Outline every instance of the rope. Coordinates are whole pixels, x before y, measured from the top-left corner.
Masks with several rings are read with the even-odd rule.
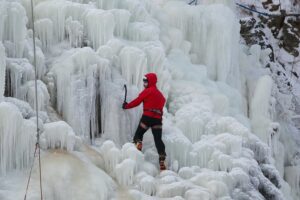
[[[279,16],[281,15],[271,14],[267,13],[258,11],[250,8],[246,6],[239,3],[236,3],[236,5],[240,6],[240,7],[250,11],[253,12],[257,13],[261,15],[268,16]]]
[[[252,12],[258,13],[258,14],[271,17],[284,16],[291,16],[300,17],[300,12],[299,14],[297,13],[280,14],[274,14],[258,11],[255,9],[253,9],[245,5],[238,3],[236,3],[236,5],[244,9],[248,10]],[[198,4],[197,1],[198,0],[193,0],[187,4],[192,5],[192,4],[196,5]],[[280,11],[281,9],[281,2],[280,4]]]
[[[27,196],[27,194],[28,190],[31,177],[32,171],[34,164],[34,159],[35,161],[36,152],[38,147],[37,144],[34,152],[34,157],[31,168],[30,167],[30,171],[27,183],[26,190],[24,198],[24,200],[26,200]]]
[[[35,34],[34,15],[33,4],[33,0],[31,0],[31,14],[33,29],[33,43],[34,59],[35,77],[35,96],[36,122],[36,130],[37,134],[36,135],[37,139],[36,146],[34,154],[33,162],[31,167],[27,184],[26,191],[24,198],[24,200],[26,200],[30,181],[31,179],[32,169],[34,165],[34,161],[36,156],[36,152],[38,148],[39,169],[40,190],[40,194],[41,200],[43,200],[42,183],[42,177],[41,175],[42,171],[41,162],[40,151],[40,147],[39,142],[40,142],[39,123],[39,119],[38,104],[38,100],[37,79],[37,75],[36,56],[36,51]]]
[[[197,0],[193,0],[187,4],[192,5],[194,2],[196,6],[197,4]]]
[[[258,13],[258,14],[271,17],[286,16],[291,16],[300,17],[300,13],[298,14],[294,13],[284,14],[272,14],[264,12],[261,12],[248,7],[249,6],[242,5],[244,4],[237,3],[235,4],[242,8],[248,10],[252,12]]]

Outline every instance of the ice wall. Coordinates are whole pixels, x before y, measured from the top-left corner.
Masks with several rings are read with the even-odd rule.
[[[36,127],[33,121],[29,120],[24,120],[22,116],[17,107],[10,103],[2,102],[0,104],[0,118],[1,116],[0,125],[0,175],[6,174],[9,171],[15,169],[19,170],[23,170],[30,166],[33,156],[34,149],[35,145],[35,133]]]
[[[259,176],[258,181],[263,191],[267,193],[263,196],[256,192],[253,188],[241,193],[242,187],[236,190],[231,186],[236,184],[223,181],[214,179],[215,183],[221,190],[210,190],[213,188],[208,188],[211,195],[217,195],[215,197],[226,196],[226,191],[235,191],[237,196],[239,197],[244,195],[254,199],[263,199],[269,196],[280,199],[286,198],[290,198],[289,188],[282,178],[283,172],[283,155],[278,152],[279,149],[283,150],[278,137],[278,124],[272,122],[269,112],[272,87],[272,81],[270,77],[265,78],[266,82],[257,84],[257,89],[254,93],[261,91],[268,95],[257,101],[256,106],[266,104],[264,109],[256,109],[266,114],[270,122],[264,130],[264,134],[270,136],[267,141],[263,143],[251,133],[250,121],[245,117],[244,99],[241,95],[224,83],[210,81],[206,73],[205,66],[199,66],[191,64],[189,59],[183,57],[183,52],[172,50],[168,57],[171,66],[172,82],[168,102],[169,110],[174,116],[173,120],[180,131],[176,133],[176,140],[174,140],[174,129],[172,138],[168,133],[171,130],[164,126],[165,142],[172,161],[179,160],[179,167],[183,166],[197,166],[215,171],[230,172],[236,169],[240,170],[236,176],[242,176],[243,173],[252,180],[252,177]],[[185,141],[186,146],[179,152],[176,151],[179,145],[177,141]],[[180,155],[185,155],[185,160],[180,160]],[[204,184],[203,186],[199,180],[201,187],[210,187]],[[261,97],[262,94],[253,96]],[[233,180],[243,181],[238,178]],[[276,160],[275,164],[272,155]],[[193,73],[185,69],[190,69]],[[272,164],[276,165],[276,170]],[[234,118],[227,116],[234,116]]]
[[[5,87],[5,79],[6,71],[5,50],[1,42],[0,43],[0,102],[4,101],[3,100]]]
[[[190,41],[190,48],[187,52],[193,58],[192,62],[206,65],[208,74],[211,79],[217,81],[223,81],[236,88],[241,89],[240,76],[240,71],[238,63],[238,59],[239,39],[239,24],[237,19],[232,10],[222,4],[204,6],[200,5],[196,6],[191,6],[187,5],[183,2],[175,1],[165,3],[164,10],[168,15],[169,26],[176,28],[170,32],[170,35],[177,35],[177,41],[182,49],[187,44],[184,44],[184,40]],[[181,31],[178,33],[178,29]],[[181,45],[180,42],[180,37],[181,39]],[[182,34],[181,36],[177,34]]]
[[[85,0],[73,1],[61,1],[35,1],[36,18],[37,48],[39,77],[46,81],[53,105],[66,122],[46,123],[41,138],[45,152],[43,163],[48,173],[44,175],[46,186],[45,192],[48,199],[108,199],[113,192],[114,184],[108,176],[94,166],[99,161],[95,155],[86,156],[77,146],[78,138],[88,139],[95,136],[112,140],[96,147],[104,161],[104,170],[122,186],[132,188],[129,192],[136,199],[156,198],[147,195],[155,195],[159,198],[180,199],[193,199],[197,198],[210,199],[289,199],[289,188],[281,177],[284,173],[291,186],[297,190],[298,177],[290,175],[298,172],[291,168],[283,168],[283,148],[279,142],[278,124],[272,122],[268,109],[272,84],[267,79],[250,90],[254,94],[252,111],[255,115],[266,117],[269,126],[260,127],[253,116],[250,121],[246,118],[247,110],[245,99],[236,89],[243,89],[239,64],[243,67],[246,62],[237,63],[239,59],[245,59],[251,64],[260,64],[260,50],[254,47],[250,56],[239,54],[238,36],[239,28],[238,23],[232,11],[233,1],[224,0],[202,1],[203,5],[189,6],[179,1],[99,0],[89,3]],[[145,146],[142,152],[137,151],[133,144],[123,144],[131,140],[141,114],[141,107],[124,111],[121,107],[124,96],[123,83],[128,85],[128,101],[136,97],[142,88],[142,75],[147,72],[157,72],[159,81],[158,86],[164,93],[168,100],[164,118],[163,139],[166,145],[168,166],[173,171],[165,171],[158,176],[157,165],[157,154],[152,142]],[[24,54],[27,59],[7,59],[13,94],[27,101],[34,107],[32,73],[34,68],[28,63],[33,61],[32,40],[32,32],[28,31]],[[49,97],[44,84],[39,82],[39,97],[41,111],[48,105]],[[260,136],[266,136],[266,145],[253,135],[249,129],[252,124]],[[19,128],[7,120],[2,124],[10,133]],[[32,117],[31,111],[26,107],[22,112],[23,116]],[[11,112],[6,119],[15,118],[21,121],[21,114],[11,117],[15,112]],[[23,4],[29,14],[29,1],[23,0]],[[6,16],[0,19],[0,27],[5,25]],[[22,168],[16,166],[1,167],[6,171],[13,168]],[[1,137],[0,144],[14,146],[14,142],[1,143]],[[63,155],[51,154],[51,151],[63,152]],[[5,161],[0,163],[12,163],[6,156]],[[68,153],[60,150],[47,149],[68,149]],[[27,129],[34,133],[33,126]],[[49,71],[43,78],[47,66]],[[266,108],[260,109],[260,105],[266,105]],[[9,52],[10,46],[4,45]],[[268,92],[260,99],[264,91]],[[30,21],[28,27],[33,26]],[[2,39],[4,34],[0,33]]]

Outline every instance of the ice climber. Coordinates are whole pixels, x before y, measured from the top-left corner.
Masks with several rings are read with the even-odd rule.
[[[125,109],[129,109],[135,107],[139,105],[143,102],[143,114],[141,118],[133,139],[133,141],[139,151],[143,150],[142,149],[143,134],[150,128],[151,128],[158,154],[159,154],[159,164],[161,170],[166,170],[165,159],[166,159],[165,146],[162,140],[162,122],[163,108],[166,101],[162,93],[157,89],[156,85],[157,81],[157,77],[155,73],[147,73],[143,79],[144,87],[145,89],[140,93],[138,97],[129,103],[124,102],[122,108]]]

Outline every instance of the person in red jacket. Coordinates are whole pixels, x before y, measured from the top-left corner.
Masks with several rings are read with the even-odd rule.
[[[162,93],[157,89],[156,85],[157,81],[157,77],[155,73],[148,73],[143,80],[145,89],[140,93],[138,97],[129,103],[124,102],[122,108],[125,109],[129,109],[135,107],[139,105],[143,102],[143,114],[134,136],[133,140],[138,150],[142,151],[142,146],[143,136],[146,131],[151,127],[152,133],[153,134],[156,148],[159,155],[159,159],[160,169],[162,170],[166,169],[165,163],[166,155],[165,150],[165,146],[162,140],[162,122],[163,108],[166,101]]]

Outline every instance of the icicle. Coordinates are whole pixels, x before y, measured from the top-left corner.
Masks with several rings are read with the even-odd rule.
[[[53,25],[53,40],[56,42],[62,41],[64,39],[65,35],[65,27],[66,11],[67,1],[59,1],[55,0],[57,1],[50,1],[52,2],[45,1],[40,3],[35,6],[35,15],[36,19],[43,19],[47,18],[51,20]],[[49,30],[50,32],[50,28],[49,26]]]
[[[69,17],[66,21],[66,33],[68,36],[70,45],[73,47],[80,47],[82,46],[83,36],[83,26],[79,21],[71,19],[73,18],[71,17]]]
[[[142,178],[141,179],[139,183],[139,187],[141,191],[148,195],[153,196],[155,196],[156,192],[156,184],[155,179],[151,176],[147,175]]]
[[[85,25],[87,33],[87,36],[91,43],[91,46],[95,49],[99,48],[102,45],[108,42],[109,40],[113,38],[113,34],[115,26],[114,16],[113,16],[112,12],[95,9],[91,9],[86,13],[85,18]]]
[[[56,122],[48,123],[44,124],[44,131],[41,136],[41,140],[43,143],[43,148],[48,149],[46,148],[51,148],[53,149],[58,148],[65,149],[69,151],[74,151],[75,147],[79,148],[80,140],[80,138],[75,136],[75,135],[72,129],[68,124],[63,121],[58,121]]]
[[[6,46],[6,50],[7,54],[8,57],[12,57],[19,58],[23,57],[24,48],[27,31],[26,27],[27,19],[26,13],[24,8],[20,3],[16,2],[1,2],[0,13],[0,40],[4,40],[4,46]]]
[[[36,59],[37,77],[38,79],[42,79],[44,75],[45,71],[46,73],[45,57],[41,49],[41,44],[40,46],[36,46]],[[25,45],[24,56],[24,57],[28,59],[33,66],[34,64],[34,55],[32,42],[32,38],[28,40],[27,40]]]
[[[218,198],[229,195],[228,193],[228,189],[226,185],[223,182],[219,181],[213,180],[206,183],[207,190],[208,189],[210,193],[210,194],[216,198]]]
[[[114,34],[115,36],[120,37],[124,37],[127,32],[129,22],[131,14],[129,11],[125,10],[117,9],[115,9],[111,11],[114,16],[115,25]]]
[[[35,82],[33,81],[28,81],[27,83],[20,87],[20,92],[18,96],[18,98],[27,102],[31,105],[32,108],[36,109],[36,108],[35,95]],[[48,91],[46,86],[42,81],[38,80],[37,83],[38,102],[39,102],[38,106],[39,106],[37,109],[40,110],[46,111],[49,104],[50,97],[49,96]]]
[[[251,123],[253,128],[253,132],[263,141],[267,143],[271,133],[268,130],[271,124],[271,121],[269,111],[271,94],[273,82],[271,77],[267,75],[262,77],[258,80],[254,94],[250,102],[250,113]]]
[[[7,16],[6,8],[6,4],[5,3],[1,3],[0,6],[0,41],[1,43],[4,39],[4,29]]]
[[[164,119],[163,136],[163,140],[165,144],[166,148],[167,158],[169,160],[178,160],[180,166],[185,166],[188,164],[189,160],[189,153],[191,150],[192,146],[191,142],[187,139],[179,129],[174,127],[174,126],[171,122],[166,119]]]
[[[111,173],[113,173],[115,168],[116,168],[117,164],[119,164],[122,158],[122,156],[121,152],[118,148],[114,147],[110,149],[109,150],[109,151],[104,153],[105,155],[105,166],[107,171]]]
[[[0,103],[2,102],[4,97],[5,83],[6,68],[6,64],[5,59],[6,59],[5,54],[5,50],[1,42],[1,36],[0,39]],[[1,21],[0,23],[1,25]]]
[[[96,0],[96,4],[98,8],[107,10],[115,8],[119,8],[120,0],[109,0],[111,1],[103,0]]]
[[[163,184],[158,187],[157,188],[157,196],[161,198],[165,198],[169,197],[169,198],[177,196],[183,196],[185,191],[185,186],[180,182],[172,182],[174,183],[167,184]]]
[[[121,162],[121,163],[117,165],[115,169],[116,177],[117,180],[120,185],[124,186],[128,186],[132,184],[133,184],[134,176],[136,169],[136,163],[134,160],[128,159],[126,159]]]
[[[150,44],[143,48],[144,51],[147,57],[147,71],[156,73],[158,77],[158,81],[157,86],[163,93],[166,99],[168,98],[168,95],[170,87],[171,74],[170,73],[168,69],[167,71],[166,58],[165,51],[163,45],[159,42],[154,44],[151,42]]]
[[[33,66],[29,63],[27,59],[14,59],[8,58],[10,59],[7,59],[7,73],[9,77],[7,78],[7,82],[6,84],[8,89],[9,95],[17,98],[20,97],[20,87],[24,84],[25,84],[29,81],[34,79],[34,71]]]
[[[142,78],[144,75],[147,69],[147,59],[144,53],[144,52],[137,48],[133,47],[125,47],[121,50],[120,54],[120,58],[121,70],[123,76],[127,81],[127,82],[135,85],[139,87],[138,88],[142,89]]]
[[[193,189],[187,190],[185,193],[184,198],[187,200],[195,200],[199,199],[204,200],[208,200],[212,199],[210,197],[209,191],[204,189],[205,188],[201,189],[195,188]]]
[[[139,151],[137,149],[134,145],[133,143],[127,143],[123,145],[122,150],[122,155],[123,159],[127,159],[127,158],[137,161],[139,163],[141,163],[144,159],[144,155]]]
[[[195,175],[192,169],[188,167],[184,167],[180,169],[178,173],[179,176],[184,179],[189,179],[193,177],[194,175],[195,177]]]
[[[127,38],[134,41],[155,41],[159,39],[159,29],[155,26],[147,23],[141,22],[134,22],[129,24],[128,29]]]
[[[54,42],[53,39],[53,31],[54,31],[53,27],[53,23],[50,19],[46,18],[45,18],[43,19],[42,19],[35,21],[35,28],[37,37],[41,40],[42,44],[43,50],[48,50]]]
[[[23,118],[17,107],[10,103],[2,102],[0,105],[0,114],[1,118],[0,123],[0,174],[5,174],[9,171],[14,169],[21,170],[27,168],[31,163],[33,156],[35,140],[35,130],[36,128],[33,122],[29,120],[23,120]]]

